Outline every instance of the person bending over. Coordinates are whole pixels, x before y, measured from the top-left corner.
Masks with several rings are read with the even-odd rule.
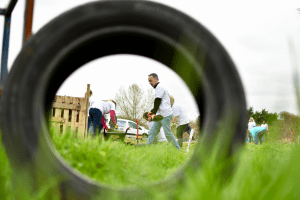
[[[96,133],[96,129],[98,126],[98,133],[100,133],[103,126],[107,131],[108,128],[106,124],[105,118],[104,115],[110,113],[110,116],[116,128],[117,128],[117,123],[115,117],[115,113],[116,105],[115,101],[111,100],[95,100],[92,96],[89,101],[90,102],[89,113],[90,119],[89,121],[93,123],[93,134],[95,137]],[[89,124],[88,126],[88,133],[89,131]]]
[[[262,139],[264,135],[267,131],[264,127],[255,127],[250,130],[250,134],[252,135],[253,140],[257,146],[258,143],[262,144],[263,140]]]
[[[186,131],[190,136],[191,129],[192,131],[190,124],[189,125],[189,120],[181,106],[174,104],[175,101],[173,96],[170,96],[170,101],[173,112],[173,117],[172,122],[178,124],[177,131],[177,136],[179,145],[182,149],[183,141],[183,135]]]

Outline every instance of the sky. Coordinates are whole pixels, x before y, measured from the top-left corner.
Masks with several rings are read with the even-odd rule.
[[[190,0],[155,0],[155,1],[177,9],[193,18],[208,29],[221,43],[227,51],[235,64],[243,85],[248,109],[251,105],[256,112],[265,109],[270,112],[279,112],[286,111],[298,115],[300,114],[297,107],[293,77],[295,69],[299,70],[300,36],[300,0]],[[88,83],[96,97],[102,99],[113,99],[121,86],[125,88],[135,83],[141,86],[145,91],[150,88],[147,78],[150,73],[157,73],[161,82],[166,86],[170,95],[174,96],[176,103],[182,106],[189,118],[193,120],[199,115],[197,105],[186,84],[180,79],[178,75],[157,61],[139,56],[127,55],[116,55],[102,58],[89,62],[72,74],[62,85],[56,95],[83,97]],[[59,15],[75,7],[91,1],[83,0],[35,0],[32,33],[38,32],[40,28]],[[22,48],[23,28],[25,0],[19,0],[12,14],[8,70],[12,67],[14,60]],[[0,15],[0,41],[2,41],[4,17]],[[5,8],[10,0],[0,0],[0,8]]]

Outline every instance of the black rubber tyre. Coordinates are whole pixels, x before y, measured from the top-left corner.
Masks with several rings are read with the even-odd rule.
[[[154,59],[170,67],[187,83],[198,104],[201,116],[202,143],[210,147],[217,136],[221,123],[229,119],[232,135],[228,135],[227,149],[221,149],[228,155],[238,146],[244,143],[247,117],[246,106],[243,88],[238,74],[230,58],[222,46],[211,33],[196,21],[177,10],[154,2],[140,1],[97,1],[80,6],[62,14],[49,23],[28,40],[16,59],[10,72],[5,82],[1,102],[1,126],[3,143],[15,174],[25,168],[34,180],[33,189],[38,188],[43,177],[43,182],[48,181],[48,177],[59,176],[64,181],[59,185],[63,199],[89,199],[98,196],[105,199],[114,198],[111,194],[118,195],[124,199],[152,199],[151,194],[145,190],[134,188],[115,189],[91,181],[73,170],[55,153],[49,137],[47,122],[53,99],[59,87],[70,74],[87,62],[100,57],[116,54],[133,54],[140,55]],[[185,167],[168,179],[151,185],[146,189],[157,188],[163,188],[166,192],[171,191],[177,183],[184,178]],[[201,168],[201,157],[197,149],[189,164],[196,168]]]

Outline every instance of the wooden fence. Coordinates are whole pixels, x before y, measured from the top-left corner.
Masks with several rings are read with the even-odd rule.
[[[52,110],[51,123],[54,127],[56,132],[60,131],[62,134],[69,130],[71,130],[74,134],[78,134],[78,136],[85,137],[87,130],[87,122],[89,102],[90,85],[88,83],[87,88],[87,93],[86,91],[87,96],[83,97],[78,97],[60,96],[56,95],[52,106]]]

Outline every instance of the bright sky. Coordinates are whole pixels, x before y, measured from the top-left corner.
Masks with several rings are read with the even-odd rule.
[[[159,2],[179,10],[195,19],[213,33],[229,53],[233,60],[241,77],[245,92],[248,107],[253,106],[255,110],[261,111],[263,109],[273,112],[287,111],[291,113],[298,114],[296,101],[295,90],[293,86],[293,72],[295,65],[299,59],[300,48],[300,11],[296,10],[300,7],[299,0],[222,0],[156,0]],[[68,78],[58,91],[58,95],[77,96],[83,96],[86,90],[86,85],[90,82],[94,94],[101,99],[109,99],[114,98],[116,93],[121,86],[127,87],[135,82],[146,90],[151,87],[147,80],[148,74],[154,72],[158,74],[161,82],[166,85],[170,94],[174,96],[175,102],[183,107],[192,121],[198,116],[197,106],[186,85],[175,73],[156,61],[138,56],[121,55],[119,56],[110,56],[93,61],[83,66]],[[49,1],[41,0],[35,0],[33,27],[33,33],[37,32],[41,27],[60,14],[74,7],[92,1],[82,0],[53,0]],[[12,17],[8,69],[12,67],[13,62],[22,47],[24,7],[24,0],[19,0],[13,13]],[[4,22],[4,17],[0,17],[0,42],[2,37]],[[0,0],[0,8],[5,8],[9,0]]]

